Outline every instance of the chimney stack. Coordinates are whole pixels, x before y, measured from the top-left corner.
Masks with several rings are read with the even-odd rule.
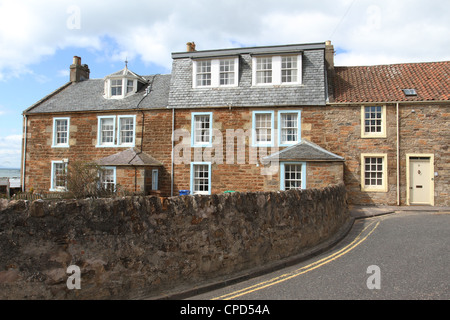
[[[89,79],[90,71],[88,67],[88,65],[84,64],[85,65],[81,65],[81,58],[77,56],[73,56],[73,63],[70,67],[70,81],[73,82],[78,82],[82,81],[87,80]]]
[[[325,64],[327,72],[328,88],[328,93],[330,102],[334,101],[334,84],[333,86],[335,74],[334,57],[335,54],[334,47],[329,39],[325,43]]]
[[[192,52],[196,51],[195,47],[196,48],[195,42],[188,42],[187,45],[187,52]]]

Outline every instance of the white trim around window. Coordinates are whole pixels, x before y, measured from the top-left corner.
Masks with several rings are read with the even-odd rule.
[[[62,117],[60,118],[53,118],[52,144],[52,148],[68,148],[69,146],[70,130],[70,118],[68,117]]]
[[[285,85],[302,85],[302,54],[289,54],[291,55],[257,56],[252,57],[252,82],[253,86],[262,86]]]
[[[101,167],[99,174],[99,182],[104,190],[106,190],[115,191],[116,187],[116,167],[112,167],[108,166],[109,167]]]
[[[273,147],[275,139],[274,118],[274,111],[252,111],[252,147]]]
[[[362,105],[361,108],[361,138],[387,138],[386,127],[386,105]]]
[[[212,147],[212,138],[213,112],[191,112],[191,147]]]
[[[278,143],[280,147],[291,146],[298,143],[301,139],[301,111],[297,110],[293,111],[289,110],[282,110],[278,112]]]
[[[51,172],[50,191],[64,192],[67,191],[67,161],[61,160],[59,161],[52,161],[51,164]]]
[[[292,189],[306,189],[306,162],[280,162],[280,190],[284,191]]]
[[[97,135],[97,142],[96,147],[134,147],[136,139],[136,115],[121,115],[117,116],[98,116]]]
[[[211,194],[211,162],[192,162],[190,166],[190,190],[192,195],[200,194],[207,195]]]
[[[207,88],[230,87],[237,87],[239,80],[239,57],[228,57],[226,58],[193,60],[193,88]]]
[[[361,154],[361,190],[367,192],[388,192],[387,174],[388,170],[387,158],[387,154]]]

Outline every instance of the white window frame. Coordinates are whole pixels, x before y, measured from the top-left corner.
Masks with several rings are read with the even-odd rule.
[[[252,116],[252,146],[255,147],[270,147],[274,146],[275,137],[274,120],[274,111],[270,110],[271,111],[253,111]],[[269,141],[262,142],[258,142],[257,139],[258,133],[257,135],[256,120],[256,116],[260,114],[270,114],[271,116],[271,140]]]
[[[67,191],[67,161],[61,160],[57,161],[52,161],[51,164],[51,176],[50,187],[49,191],[59,192],[63,192]],[[63,187],[57,186],[55,185],[56,173],[56,165],[63,164],[65,168],[63,169],[66,171],[66,175],[65,186]]]
[[[361,137],[364,138],[385,138],[387,137],[386,128],[386,106],[384,105],[364,105],[362,106],[361,107]],[[374,107],[381,107],[381,132],[367,132],[365,131],[366,127],[366,120],[369,121],[376,121],[380,118],[374,118],[374,120],[368,120],[365,118],[366,112],[366,108],[371,108]]]
[[[114,187],[114,191],[116,187],[116,167],[106,166],[108,167],[101,167],[100,170],[101,171],[100,173],[99,182],[103,189],[104,187],[105,189],[105,183],[103,179],[104,178],[103,174],[103,170],[113,170],[113,181],[112,183]]]
[[[375,154],[369,154],[365,153],[361,155],[361,190],[367,192],[388,192],[388,169],[387,154],[383,154],[379,153]],[[382,167],[380,171],[377,167],[374,171],[370,168],[371,172],[378,172],[382,174],[381,180],[382,178],[382,185],[366,185],[365,181],[366,177],[366,158],[382,158]],[[375,165],[374,163],[370,165]]]
[[[194,147],[210,147],[212,146],[213,120],[213,113],[211,112],[192,112],[191,117],[191,146]],[[197,117],[201,117],[204,116],[208,116],[209,118],[209,137],[208,141],[201,142],[197,142],[196,139],[197,138],[196,131],[196,119]]]
[[[136,115],[112,115],[108,116],[98,116],[97,135],[97,143],[96,147],[102,148],[107,147],[134,147],[136,142]],[[126,118],[133,118],[133,141],[130,143],[121,143],[122,138],[121,121]],[[102,143],[103,134],[102,133],[102,121],[106,119],[113,119],[113,142]]]
[[[203,59],[193,60],[193,88],[218,88],[237,87],[239,80],[239,57],[225,57],[223,58],[207,59]],[[197,70],[199,63],[209,61],[211,65],[210,76],[210,85],[199,85],[197,82],[198,78],[198,74]],[[233,71],[225,71],[229,74],[233,73],[234,80],[233,84],[220,84],[221,80],[221,73],[221,61],[234,61]]]
[[[290,146],[298,143],[301,139],[301,111],[299,110],[281,110],[283,111],[278,111],[278,140],[279,146],[283,147],[284,146]],[[283,133],[282,120],[282,116],[286,114],[296,114],[297,116],[297,140],[291,141],[283,141]]]
[[[285,166],[288,165],[301,165],[301,187],[298,189],[306,189],[306,170],[307,166],[306,162],[280,162],[280,190],[285,191],[286,191],[285,182]]]
[[[270,55],[252,56],[252,82],[253,86],[270,86],[279,85],[283,86],[296,85],[302,85],[302,53],[293,53],[295,54],[277,55]],[[285,82],[282,81],[282,70],[286,70],[282,68],[282,63],[283,57],[297,57],[297,81]],[[258,69],[258,59],[266,59],[271,57],[272,61],[272,81],[267,83],[258,81],[258,72],[261,72]]]
[[[56,117],[58,118],[53,118],[53,133],[52,144],[52,148],[67,148],[69,147],[70,131],[70,118],[68,117]],[[57,122],[59,121],[67,121],[67,139],[66,143],[57,143],[58,137]]]
[[[105,97],[109,99],[122,99],[129,95],[134,94],[137,90],[137,80],[135,79],[125,78],[127,77],[120,78],[114,77],[116,78],[112,78],[105,80]],[[119,95],[113,95],[112,92],[113,84],[112,86],[112,81],[121,81],[122,83],[120,87],[121,87],[121,94]],[[134,84],[131,86],[127,83],[130,81]],[[132,89],[133,90],[129,91],[128,91],[131,87]],[[118,88],[120,86],[113,86]]]
[[[190,190],[192,195],[200,194],[205,195],[210,195],[211,193],[211,162],[192,162],[190,168]],[[208,191],[196,191],[195,188],[195,166],[199,166],[198,165],[208,166]]]

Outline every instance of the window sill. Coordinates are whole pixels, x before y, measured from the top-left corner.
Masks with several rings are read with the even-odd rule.
[[[51,148],[70,148],[70,145],[52,145]]]
[[[113,144],[109,145],[95,145],[96,148],[130,148],[135,147],[135,144],[128,144],[116,145]]]

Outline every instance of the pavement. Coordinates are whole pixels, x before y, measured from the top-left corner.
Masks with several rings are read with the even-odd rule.
[[[349,210],[350,214],[353,218],[358,219],[367,218],[382,215],[390,214],[400,212],[431,212],[446,213],[450,213],[450,207],[421,206],[350,206]]]
[[[450,207],[418,206],[350,206],[349,208],[351,219],[339,232],[330,239],[325,242],[298,255],[258,267],[233,276],[215,280],[209,283],[202,283],[195,287],[181,287],[172,291],[166,292],[156,296],[143,298],[147,300],[176,300],[185,299],[213,290],[220,288],[271,272],[299,263],[313,257],[330,249],[346,236],[352,227],[355,220],[402,212],[427,212],[446,213],[450,214]]]

